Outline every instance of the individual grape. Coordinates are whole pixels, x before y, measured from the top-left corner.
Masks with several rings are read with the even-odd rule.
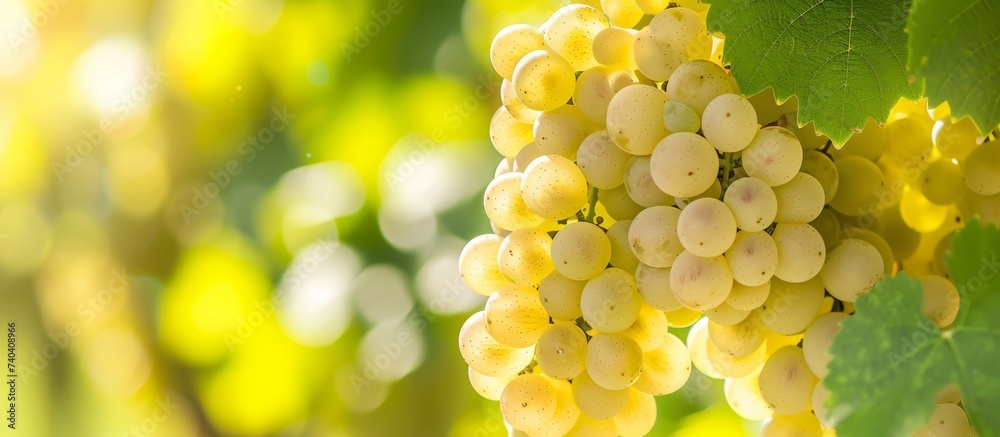
[[[697,200],[705,198],[718,199],[722,197],[722,190],[721,183],[717,180],[715,180],[708,190],[693,197],[683,198],[674,198],[677,207],[683,210],[691,203]]]
[[[655,40],[650,27],[644,27],[636,34],[634,42],[634,53],[636,65],[641,73],[648,78],[656,82],[662,82],[668,80],[672,74],[687,58],[684,52],[664,45]]]
[[[656,14],[664,10],[669,6],[670,0],[634,0],[641,10],[642,9],[645,14]]]
[[[513,374],[502,377],[495,377],[487,376],[476,371],[470,366],[468,369],[468,376],[470,381],[470,385],[474,388],[479,395],[486,399],[494,401],[499,401],[502,393],[507,384],[517,375]]]
[[[590,6],[575,4],[571,4],[562,7],[554,13],[542,28],[545,43],[549,47],[572,65],[578,72],[598,65],[593,52],[593,40],[600,31],[609,27],[609,23],[602,12]]]
[[[635,202],[630,196],[625,185],[623,185],[610,189],[601,189],[598,193],[598,200],[607,210],[608,214],[614,219],[619,221],[632,219],[643,210],[643,207]]]
[[[634,254],[630,246],[628,235],[632,220],[623,220],[615,223],[608,229],[607,234],[612,244],[612,255],[610,263],[613,266],[628,272],[634,272],[638,266],[639,261]]]
[[[738,226],[742,231],[755,232],[761,231],[771,225],[777,214],[777,198],[771,187],[765,181],[752,177],[745,177],[732,182],[725,194],[723,201],[730,208]]]
[[[485,234],[473,238],[464,248],[459,258],[459,264],[460,274],[465,284],[475,292],[484,296],[488,296],[500,288],[509,283],[500,271],[497,261],[497,255],[502,238],[493,234]]]
[[[619,27],[628,28],[634,27],[642,18],[644,14],[634,0],[601,0],[601,5],[603,10],[608,16],[612,24]]]
[[[766,419],[771,417],[773,413],[773,407],[764,399],[760,392],[760,387],[758,382],[758,378],[760,371],[756,370],[748,375],[738,378],[726,378],[724,386],[724,395],[730,407],[741,417],[748,420],[758,421]]]
[[[847,318],[846,314],[838,312],[831,312],[817,317],[804,332],[802,347],[806,362],[811,372],[821,379],[825,377],[828,373],[827,365],[832,357],[827,352],[835,334],[839,331],[841,321]]]
[[[806,173],[800,172],[793,177],[791,181],[773,188],[778,204],[778,212],[774,220],[779,223],[799,223],[804,224],[809,223],[817,218],[823,209],[825,200],[823,187],[817,179]]]
[[[772,126],[761,129],[748,146],[743,150],[742,157],[743,167],[749,176],[760,179],[772,187],[785,184],[792,180],[801,167],[803,158],[803,150],[799,141],[791,131],[778,126]]]
[[[714,308],[703,311],[705,315],[710,321],[723,325],[734,325],[744,320],[749,316],[750,312],[749,310],[745,310],[737,309],[723,302]]]
[[[693,10],[685,7],[675,7],[657,13],[650,22],[648,27],[652,32],[658,43],[682,53],[688,53],[688,49],[693,43],[704,44],[704,42],[696,42],[700,38],[708,38],[708,32],[704,17]],[[708,53],[697,53],[701,56],[692,56],[692,58],[706,58]]]
[[[701,317],[691,328],[686,339],[686,346],[689,351],[692,364],[705,376],[715,379],[722,379],[726,378],[716,370],[709,361],[707,354],[707,346],[710,341],[708,337],[707,325],[709,320]]]
[[[512,80],[519,99],[529,108],[539,111],[545,111],[552,110],[564,105],[572,97],[575,90],[575,70],[569,63],[557,55],[544,50],[535,50],[524,56],[518,63],[513,73]]]
[[[807,411],[792,415],[775,414],[770,420],[766,422],[761,430],[761,437],[821,437],[822,429],[818,420],[811,412]]]
[[[502,229],[515,230],[534,227],[543,223],[545,219],[532,212],[525,203],[521,194],[522,173],[515,173],[502,174],[492,181],[486,189],[484,200],[484,209],[489,219]]]
[[[676,298],[685,306],[692,309],[701,310],[711,309],[724,302],[732,287],[733,278],[728,265],[723,257],[701,258],[685,250],[677,258],[671,268],[670,277],[670,286]]]
[[[824,194],[823,205],[830,203],[835,195],[839,185],[839,178],[836,167],[833,161],[825,154],[814,150],[804,152],[802,165],[800,171],[814,177],[820,184]]]
[[[677,222],[677,232],[679,240],[685,249],[695,255],[706,258],[720,256],[733,245],[737,232],[737,227],[735,219],[731,211],[722,201],[712,198],[703,198],[693,202],[681,212]]]
[[[737,357],[743,357],[751,354],[763,345],[766,338],[766,330],[755,313],[737,323],[729,326],[709,321],[708,326],[709,340],[722,352]]]
[[[676,310],[665,312],[668,322],[669,327],[674,328],[683,328],[690,327],[700,319],[702,318],[703,313],[700,311],[690,309],[683,306]]]
[[[769,330],[767,333],[767,337],[765,344],[767,348],[766,355],[769,356],[774,354],[778,350],[786,346],[797,345],[800,343],[804,336],[803,334],[783,335]]]
[[[597,420],[604,420],[612,418],[623,410],[628,401],[628,390],[609,390],[596,383],[587,372],[584,372],[572,380],[574,398],[582,413],[588,417]]]
[[[588,281],[584,288],[581,298],[581,306],[584,318],[591,327],[603,332],[612,333],[624,330],[634,323],[638,316],[642,302],[632,276],[624,270],[616,268],[609,268],[598,276]]]
[[[960,295],[955,285],[947,279],[940,276],[932,275],[920,279],[923,286],[923,313],[937,326],[943,328],[952,324],[957,316],[960,305]]]
[[[778,263],[778,250],[773,238],[765,232],[752,232],[740,231],[736,235],[731,247],[724,253],[735,281],[743,285],[745,291],[752,287],[760,286],[767,283],[774,274]],[[745,309],[745,305],[739,305],[738,308]]]
[[[850,238],[842,240],[831,247],[826,260],[820,274],[823,285],[832,296],[842,301],[852,302],[856,301],[857,297],[866,293],[883,277],[883,262],[877,249],[865,240]]]
[[[503,377],[516,374],[530,364],[534,356],[534,348],[512,348],[499,343],[491,337],[486,328],[486,320],[484,311],[480,311],[469,317],[462,327],[459,334],[459,343],[461,355],[467,364],[477,372],[489,377]]]
[[[667,334],[662,344],[657,348],[644,354],[642,371],[638,379],[633,386],[637,390],[653,395],[664,395],[676,392],[688,381],[691,371],[691,363],[690,354],[684,342],[672,334]]]
[[[697,113],[688,106],[680,102],[668,101],[664,106],[663,114],[664,124],[668,131],[675,133],[683,132],[696,133],[701,129],[701,120]]]
[[[667,99],[666,93],[653,86],[636,84],[622,89],[612,98],[607,111],[607,128],[616,144],[625,151],[634,155],[650,155],[658,143],[669,134],[662,121],[662,111]]]
[[[816,229],[807,224],[779,223],[771,235],[778,249],[778,261],[774,276],[788,282],[803,282],[816,276],[823,267],[826,256],[826,248],[822,237]]]
[[[578,78],[573,98],[574,104],[587,119],[596,126],[606,127],[608,108],[614,95],[622,89],[634,83],[633,77],[627,70],[598,66],[582,72]]]
[[[589,184],[601,190],[610,190],[623,184],[625,170],[631,156],[616,146],[607,131],[599,131],[588,136],[580,145],[577,155],[577,164],[584,175]]]
[[[540,426],[527,430],[527,434],[532,437],[563,437],[572,429],[577,422],[581,414],[580,410],[576,404],[573,395],[572,387],[571,383],[567,381],[550,379],[550,382],[556,390],[557,400],[555,412],[551,420]]]
[[[848,156],[858,156],[872,162],[877,161],[884,151],[887,143],[888,143],[887,132],[875,119],[868,118],[862,131],[853,135],[840,149],[834,148],[829,149],[832,156],[836,161]]]
[[[553,271],[540,282],[538,292],[542,305],[553,319],[568,321],[574,320],[582,316],[582,311],[580,305],[580,299],[586,282],[572,280],[562,275],[557,271]]]
[[[621,333],[635,340],[644,353],[655,349],[661,345],[668,332],[668,325],[666,317],[663,311],[657,309],[647,304],[643,303],[640,308],[638,317],[634,323]]]
[[[948,205],[956,203],[961,198],[965,191],[963,171],[959,166],[947,159],[940,159],[931,163],[924,171],[918,182],[918,188],[929,201],[938,205]]]
[[[667,85],[666,92],[667,99],[680,102],[692,108],[700,117],[709,103],[718,96],[736,92],[728,74],[722,67],[707,60],[694,60],[685,63],[678,67],[670,77]]]
[[[702,118],[702,127],[706,139],[719,151],[731,153],[741,151],[747,147],[755,137],[759,128],[756,113],[750,102],[745,98],[737,94],[723,94],[710,102],[705,109]]]
[[[943,159],[954,160],[960,164],[966,160],[970,153],[978,148],[979,132],[970,118],[966,117],[956,122],[942,122],[940,127],[935,126],[934,132],[932,138],[936,148],[940,151]]]
[[[542,305],[535,290],[529,287],[520,287],[512,284],[502,288],[488,299],[484,310],[487,324],[487,330],[496,341],[504,345],[516,348],[524,348],[533,345],[547,328],[549,324],[549,316]]]
[[[587,373],[598,385],[609,390],[620,390],[628,388],[638,379],[643,365],[643,353],[639,345],[629,335],[600,333],[593,336],[588,345],[586,363]]]
[[[544,155],[535,142],[531,142],[523,147],[514,158],[513,171],[521,173],[525,170],[530,163],[540,156]]]
[[[887,135],[886,153],[890,159],[897,163],[915,163],[927,157],[933,149],[930,126],[915,118],[905,117],[891,122],[886,125]]]
[[[633,219],[629,228],[628,239],[633,252],[639,261],[650,266],[659,268],[670,267],[677,256],[683,249],[677,233],[678,220],[681,215],[681,211],[673,207],[665,206],[655,206],[642,211]]]
[[[636,271],[635,278],[639,292],[645,302],[653,307],[663,311],[674,311],[684,307],[676,298],[670,288],[670,269],[653,267],[640,263]]]
[[[564,157],[556,155],[546,155],[536,159],[526,168],[521,181],[521,192],[525,205],[533,212],[542,217],[554,220],[559,220],[572,216],[587,205],[589,191],[584,174],[572,161]]]
[[[856,216],[864,214],[875,206],[879,204],[879,197],[883,190],[884,176],[879,167],[872,162],[860,156],[848,156],[836,160],[835,163],[839,178],[838,189],[830,205],[836,211],[849,216]]]
[[[657,405],[653,395],[649,394],[633,389],[629,389],[629,398],[628,402],[621,412],[613,418],[617,431],[621,437],[641,437],[646,435],[653,429],[657,415]]]
[[[928,424],[913,433],[913,437],[962,437],[969,436],[972,431],[966,412],[960,407],[954,404],[948,403],[937,404]]]
[[[615,68],[621,68],[632,72],[638,68],[635,64],[633,47],[637,31],[631,29],[627,29],[616,27],[609,27],[598,33],[594,39],[594,45],[593,49],[595,58],[602,65]]]
[[[732,290],[726,300],[725,303],[735,308],[747,311],[751,311],[763,305],[770,293],[770,281],[757,286],[748,286],[736,281],[734,281]]]
[[[935,403],[948,403],[957,404],[962,401],[962,395],[959,388],[956,384],[951,384],[941,389],[935,396]]]
[[[776,414],[783,415],[792,415],[804,412],[808,413],[814,388],[819,379],[809,369],[805,360],[802,349],[794,346],[785,346],[774,353],[766,362],[759,377],[759,381],[762,395],[767,402],[774,406]]]
[[[566,277],[575,280],[582,281],[590,279],[603,272],[611,258],[611,243],[604,231],[599,227],[593,224],[585,222],[576,222],[569,224],[559,231],[553,239],[551,255],[557,271]]]
[[[661,190],[655,182],[652,173],[651,162],[651,158],[647,156],[633,156],[627,165],[624,176],[624,183],[626,190],[631,198],[638,204],[647,208],[660,205],[674,205],[674,198]]]
[[[719,350],[709,339],[705,346],[707,360],[716,371],[724,377],[742,377],[750,374],[761,367],[766,359],[766,346],[763,345],[748,355],[741,357],[735,357]]]
[[[1000,149],[991,142],[981,145],[970,153],[962,165],[966,186],[973,192],[980,195],[989,196],[1000,193],[1000,157]]]
[[[558,155],[573,161],[577,159],[577,150],[585,138],[597,129],[580,111],[576,105],[564,105],[555,109],[542,112],[535,121],[533,128],[533,137],[538,148],[544,155]]]
[[[783,335],[792,335],[801,333],[809,326],[816,317],[823,302],[824,288],[818,277],[802,283],[789,283],[776,278],[771,281],[771,288],[768,298],[758,311],[761,322],[767,329]]]
[[[542,426],[554,417],[557,405],[558,395],[554,386],[549,380],[539,374],[525,374],[518,376],[511,381],[503,391],[500,401],[500,409],[504,420],[517,429],[529,429]]]
[[[895,258],[893,254],[892,249],[883,237],[877,233],[869,229],[853,227],[844,232],[847,238],[855,238],[863,240],[875,247],[878,251],[883,261],[883,274],[890,275],[893,271],[893,266]],[[828,247],[832,246],[830,243]]]
[[[671,135],[662,140],[651,153],[650,168],[652,178],[658,188],[669,195],[677,197],[690,197],[700,194],[709,188],[716,179],[719,167],[719,160],[715,150],[709,142],[699,135],[685,132],[679,132]]]
[[[585,414],[581,414],[573,428],[565,435],[568,437],[618,437],[616,426],[612,419],[598,420],[593,419]]]
[[[949,212],[946,206],[939,205],[932,203],[921,193],[912,187],[907,187],[904,191],[899,204],[899,208],[901,216],[908,227],[918,232],[925,233],[929,233],[941,227],[947,218]]]
[[[515,24],[506,27],[498,32],[492,42],[490,49],[490,60],[496,72],[506,80],[513,80],[515,67],[524,56],[531,52],[544,49],[544,42],[543,35],[535,27],[524,24]]]
[[[561,323],[550,325],[540,337],[536,346],[536,360],[544,373],[553,378],[563,380],[573,379],[586,370],[586,360],[588,345],[586,336],[580,328],[573,324]]]
[[[511,158],[515,157],[522,148],[533,141],[531,126],[525,123],[520,122],[509,113],[506,107],[500,107],[495,113],[490,124],[490,132],[491,140],[495,148],[501,155]]]
[[[555,269],[550,256],[552,238],[545,232],[535,228],[516,230],[506,237],[501,243],[498,254],[498,263],[501,273],[512,282],[519,285],[529,287],[535,287]]]
[[[540,112],[527,107],[518,97],[512,81],[503,78],[500,89],[500,95],[503,106],[513,118],[522,123],[533,125]]]
[[[820,425],[828,429],[833,429],[835,424],[830,416],[826,406],[826,403],[830,396],[830,392],[825,388],[823,383],[821,382],[815,385],[812,400],[813,412]]]

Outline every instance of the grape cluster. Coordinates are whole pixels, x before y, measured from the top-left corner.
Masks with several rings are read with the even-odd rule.
[[[483,397],[499,401],[504,420],[514,431],[532,436],[642,436],[652,429],[656,416],[655,396],[677,392],[689,378],[692,364],[706,376],[725,380],[725,396],[733,410],[749,420],[766,420],[763,436],[836,434],[824,403],[829,394],[819,382],[827,373],[829,344],[858,297],[904,266],[925,283],[925,314],[940,327],[950,325],[957,314],[959,297],[944,268],[942,247],[966,217],[998,205],[1000,154],[960,123],[937,121],[903,101],[885,128],[873,123],[839,150],[809,125],[797,125],[795,99],[778,104],[769,90],[746,99],[720,61],[724,40],[707,33],[704,6],[695,1],[606,0],[566,5],[538,28],[520,23],[501,30],[490,49],[493,66],[502,77],[501,103],[490,125],[491,140],[502,158],[483,199],[494,232],[470,240],[460,258],[461,275],[471,289],[489,298],[484,309],[468,318],[458,339],[472,385]],[[934,416],[958,430],[957,391],[947,392]],[[683,342],[670,329],[691,326]]]

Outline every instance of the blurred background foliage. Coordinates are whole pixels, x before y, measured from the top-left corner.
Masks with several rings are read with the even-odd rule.
[[[490,229],[480,199],[499,158],[488,142],[488,122],[498,102],[499,78],[492,73],[487,56],[492,34],[511,22],[540,23],[563,2],[555,0],[0,0],[0,285],[0,319],[18,322],[19,417],[17,436],[495,436],[506,435],[495,403],[480,399],[470,387],[455,337],[466,316],[484,302],[459,279],[456,261],[465,241]],[[742,435],[754,431],[726,408],[720,384],[696,375],[682,392],[661,398],[657,435]]]

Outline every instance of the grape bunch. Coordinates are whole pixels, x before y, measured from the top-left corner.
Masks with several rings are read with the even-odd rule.
[[[606,0],[574,3],[561,8],[539,27],[517,23],[498,32],[489,51],[494,68],[502,78],[501,105],[490,123],[490,138],[502,158],[484,196],[484,208],[494,232],[473,238],[461,253],[460,272],[470,288],[488,298],[484,309],[472,315],[460,330],[459,344],[473,388],[486,399],[496,400],[513,436],[643,436],[653,428],[657,411],[654,397],[674,393],[687,382],[693,366],[707,376],[724,380],[726,401],[743,418],[764,421],[763,436],[835,435],[835,423],[825,409],[827,348],[858,297],[903,267],[925,283],[924,311],[937,326],[948,326],[956,317],[960,298],[944,267],[943,255],[952,234],[971,214],[1000,214],[997,149],[984,138],[969,136],[975,130],[909,102],[900,102],[885,128],[873,122],[841,149],[795,120],[796,100],[776,102],[770,90],[745,98],[721,61],[724,39],[706,31],[707,6],[694,1]],[[933,428],[923,429],[916,435],[958,435],[969,426],[956,390],[941,394]],[[675,332],[690,327],[684,342]]]

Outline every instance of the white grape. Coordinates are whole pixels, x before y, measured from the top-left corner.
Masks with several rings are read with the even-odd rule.
[[[652,429],[655,423],[657,415],[657,406],[654,396],[634,389],[629,389],[629,401],[620,413],[614,419],[617,431],[621,437],[642,437],[647,435]]]
[[[542,305],[535,290],[529,287],[522,287],[511,284],[501,289],[489,298],[484,309],[487,323],[487,330],[494,339],[498,342],[507,346],[518,348],[528,347],[536,343],[549,324],[549,316]]]
[[[817,316],[825,295],[822,283],[816,278],[800,283],[789,283],[776,278],[771,281],[770,292],[765,302],[757,311],[762,324],[775,333],[786,335],[793,335],[803,332]]]
[[[881,256],[876,248],[865,240],[849,238],[839,241],[830,248],[825,262],[819,276],[828,292],[834,297],[842,301],[849,302],[855,302],[857,297],[868,292],[883,277],[883,264]]]
[[[525,205],[533,212],[542,217],[554,220],[560,220],[571,216],[586,206],[588,199],[588,188],[585,176],[573,161],[558,155],[546,155],[536,159],[526,168],[521,181],[521,192]]]
[[[544,155],[559,155],[572,161],[576,160],[578,148],[584,139],[597,129],[580,111],[576,105],[564,105],[555,109],[542,112],[537,118],[533,127],[533,137],[538,148]]]
[[[529,287],[536,287],[554,268],[550,255],[552,239],[547,233],[536,228],[529,229],[519,229],[513,232],[502,240],[498,253],[498,263],[501,273],[512,282],[519,285]]]
[[[535,27],[524,24],[515,24],[506,27],[497,33],[492,42],[490,49],[490,59],[495,70],[500,76],[507,80],[512,80],[516,65],[528,53],[545,48],[543,36]]]
[[[656,82],[662,82],[668,80],[672,74],[687,58],[684,52],[659,43],[655,40],[650,27],[644,27],[636,34],[634,42],[634,54],[637,67],[643,75]]]
[[[522,148],[533,141],[532,126],[521,122],[512,116],[509,112],[506,107],[502,106],[495,113],[490,124],[490,134],[491,140],[496,150],[502,155],[509,158],[514,158]]]
[[[595,36],[593,49],[595,58],[602,65],[615,68],[621,68],[630,71],[636,70],[633,48],[637,31],[631,29],[627,29],[616,27],[610,27],[604,29]]]
[[[726,378],[724,386],[724,394],[728,404],[739,416],[748,420],[759,421],[769,418],[773,413],[773,408],[763,397],[760,392],[760,386],[758,382],[759,370],[748,375],[737,378]]]
[[[734,281],[732,290],[726,300],[725,303],[735,308],[750,311],[758,308],[765,303],[770,293],[770,281],[757,286],[750,286],[744,285],[738,281]]]
[[[728,265],[723,257],[701,258],[685,250],[677,258],[671,268],[670,277],[670,286],[676,298],[685,306],[692,309],[703,310],[713,308],[725,301],[732,287],[733,278]]]
[[[674,311],[684,307],[676,298],[670,288],[670,269],[652,267],[645,264],[639,264],[635,274],[635,278],[638,290],[644,301],[653,307],[663,311]]]
[[[751,103],[745,98],[737,94],[723,94],[710,102],[704,111],[701,124],[706,138],[719,152],[738,152],[746,148],[754,138],[758,130],[757,115]]]
[[[676,225],[678,238],[685,249],[695,255],[706,258],[720,256],[733,245],[737,232],[737,227],[735,219],[731,211],[722,201],[712,198],[703,198],[695,201],[690,204],[681,212]]]
[[[600,31],[608,27],[609,23],[603,14],[598,10],[586,5],[570,4],[558,9],[542,27],[545,44],[552,49],[571,64],[576,70],[581,71],[596,66],[597,62],[593,52],[593,40]]]
[[[628,235],[632,220],[623,220],[615,222],[608,230],[607,234],[612,244],[612,255],[610,264],[615,267],[630,272],[634,272],[638,266],[639,261],[634,254],[630,246]]]
[[[459,337],[460,352],[466,363],[477,372],[490,377],[503,377],[516,374],[530,364],[534,356],[534,348],[512,348],[499,343],[491,337],[486,328],[486,320],[484,312],[480,311],[469,317],[460,330]]]
[[[774,221],[780,223],[809,223],[816,219],[823,210],[825,199],[823,187],[818,180],[809,174],[800,172],[793,177],[791,181],[773,188],[778,204],[778,211]]]
[[[549,380],[538,374],[526,374],[518,376],[508,383],[502,394],[500,401],[500,409],[504,420],[519,429],[528,429],[543,425],[554,416],[557,404],[557,392]]]
[[[642,301],[637,289],[632,275],[621,269],[615,268],[609,268],[595,278],[588,281],[584,288],[581,298],[581,304],[584,320],[592,327],[603,332],[612,333],[624,330],[634,323],[638,316]]]
[[[615,188],[623,184],[625,171],[631,155],[623,151],[615,145],[607,131],[599,131],[588,136],[580,145],[577,155],[577,164],[584,175],[588,183],[594,187],[603,190]]]
[[[610,419],[622,411],[628,402],[628,390],[609,390],[599,385],[589,376],[587,371],[572,380],[572,386],[574,398],[582,413],[588,417],[598,420]]]
[[[484,198],[484,207],[486,214],[492,222],[501,228],[509,231],[538,226],[546,220],[530,210],[525,203],[521,193],[522,173],[513,172],[500,175],[487,186]]]
[[[732,182],[725,194],[723,201],[731,209],[738,226],[742,230],[750,232],[761,231],[771,225],[777,214],[777,198],[771,187],[761,180],[753,177],[745,177]]]
[[[576,80],[574,68],[565,60],[553,53],[543,50],[536,50],[527,54],[518,62],[511,79],[513,83],[519,99],[529,108],[539,111],[553,110],[567,103],[574,93]]]
[[[661,190],[656,183],[652,174],[651,163],[651,157],[645,156],[633,156],[626,166],[624,177],[624,186],[630,197],[636,203],[647,208],[660,205],[673,205],[675,201],[673,197]]]
[[[665,206],[654,206],[639,213],[632,221],[629,228],[629,240],[632,251],[640,262],[657,268],[670,267],[677,256],[683,249],[677,233],[678,220],[681,215],[681,211],[673,207]]]
[[[750,287],[759,286],[768,282],[775,272],[778,262],[778,249],[771,235],[764,232],[752,232],[740,231],[736,235],[731,247],[725,253],[725,257],[730,267],[735,281]]]
[[[788,282],[803,282],[818,275],[823,266],[826,255],[826,248],[822,237],[816,229],[807,224],[779,223],[771,235],[778,249],[778,263],[776,267],[774,276]]]
[[[811,405],[813,391],[818,379],[808,368],[801,348],[794,346],[786,346],[774,352],[764,365],[759,378],[762,396],[774,407],[777,414],[790,415],[807,411]]]
[[[576,222],[569,224],[559,231],[553,239],[551,253],[552,259],[557,271],[568,278],[580,281],[591,279],[604,271],[611,258],[611,243],[604,231],[599,227],[593,224],[585,222]]]
[[[479,395],[486,399],[494,401],[499,401],[501,397],[503,390],[506,386],[516,375],[514,374],[502,377],[495,377],[487,376],[476,371],[470,366],[468,369],[468,376],[470,381],[470,385],[474,388]]]
[[[950,281],[944,277],[933,275],[929,275],[920,279],[923,286],[923,311],[926,316],[939,327],[943,328],[952,324],[957,316],[960,305],[960,295],[955,285]]]
[[[629,335],[600,333],[593,336],[588,344],[586,363],[587,373],[597,384],[609,390],[620,390],[625,389],[632,385],[639,376],[643,365],[643,352],[639,345]]]
[[[607,129],[615,143],[625,151],[634,155],[650,155],[658,143],[669,134],[662,121],[662,113],[663,107],[667,100],[666,94],[657,88],[649,85],[635,84],[621,89],[612,99],[609,105],[607,115]]]
[[[586,370],[586,360],[588,348],[587,338],[583,331],[574,324],[560,323],[549,326],[539,339],[535,349],[537,362],[545,374],[557,379],[566,380],[573,379]]]
[[[553,271],[539,283],[538,292],[542,305],[553,319],[568,321],[574,320],[582,316],[582,311],[580,305],[580,299],[586,282],[569,279],[562,275],[557,271]]]
[[[503,239],[495,234],[485,234],[474,238],[464,247],[459,259],[459,268],[461,276],[466,285],[475,292],[484,296],[488,296],[500,288],[509,283],[500,271],[497,261],[497,254],[501,243]]]
[[[664,124],[668,131],[673,133],[684,132],[695,133],[701,130],[701,120],[698,114],[688,106],[682,103],[673,101],[668,101],[664,106],[663,116]]]
[[[803,150],[797,137],[790,130],[777,126],[762,128],[749,145],[743,150],[742,157],[743,166],[749,176],[760,179],[769,185],[773,187],[787,183],[798,173],[802,163],[803,155]]]
[[[685,132],[680,132],[668,136],[659,143],[652,152],[650,167],[653,180],[660,189],[671,196],[680,197],[691,197],[699,194],[710,188],[717,177],[719,169],[719,160],[715,150],[709,142],[699,135]]]
[[[606,126],[608,108],[614,95],[622,89],[634,83],[633,77],[627,70],[598,66],[582,72],[578,78],[573,98],[573,102],[584,116],[592,123],[599,126]]]
[[[680,65],[669,78],[666,90],[667,98],[672,101],[677,101],[691,107],[700,117],[709,103],[717,97],[724,94],[730,94],[736,92],[728,74],[723,68],[716,64],[706,60],[694,60]]]
[[[817,317],[804,332],[802,347],[805,359],[810,370],[818,377],[822,379],[828,374],[827,365],[831,358],[827,351],[834,336],[839,330],[841,322],[849,316],[839,312],[831,312]]]

